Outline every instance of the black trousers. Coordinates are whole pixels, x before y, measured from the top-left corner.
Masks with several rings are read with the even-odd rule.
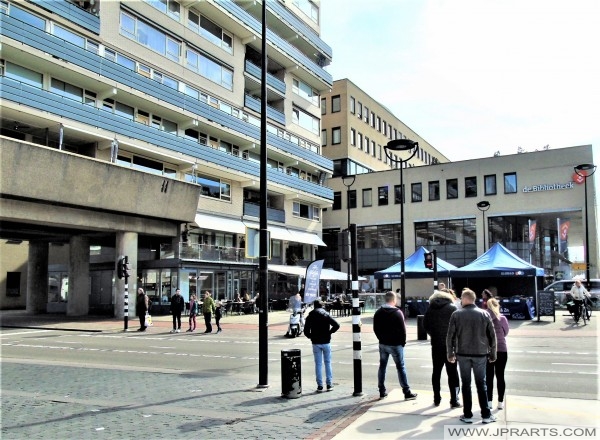
[[[432,386],[434,394],[434,401],[441,401],[441,374],[445,365],[448,380],[448,384],[450,392],[450,403],[452,404],[457,403],[460,389],[460,384],[457,363],[452,363],[448,362],[445,347],[441,348],[432,346],[432,360],[433,364],[432,381]]]
[[[203,313],[207,332],[212,332],[211,315],[213,315],[209,312],[210,313]]]
[[[504,374],[507,362],[507,352],[497,352],[497,357],[496,361],[492,363],[488,362],[486,373],[486,382],[488,401],[493,401],[493,394],[494,376],[496,376],[498,393],[498,401],[503,403],[506,385],[505,384]]]
[[[140,324],[140,329],[144,329],[146,328],[145,323],[145,313],[143,314],[138,315],[139,320]]]
[[[177,313],[173,313],[173,330],[181,329],[181,312]]]

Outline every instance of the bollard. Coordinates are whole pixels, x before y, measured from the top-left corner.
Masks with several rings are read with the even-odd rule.
[[[417,318],[417,332],[418,340],[427,340],[427,333],[424,326],[424,315],[418,315]]]
[[[302,392],[301,381],[301,352],[299,349],[281,350],[281,370],[282,392],[282,397],[291,398],[299,398]]]

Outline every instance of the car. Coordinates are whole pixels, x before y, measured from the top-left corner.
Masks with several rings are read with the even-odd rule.
[[[550,284],[543,289],[545,291],[553,291],[555,294],[555,299],[558,304],[563,305],[566,303],[565,295],[569,293],[575,281],[576,280],[559,280],[561,281],[556,281]],[[591,279],[591,287],[589,290],[593,302],[595,306],[600,304],[599,300],[600,296],[600,279]],[[583,285],[587,288],[587,281],[582,280]]]

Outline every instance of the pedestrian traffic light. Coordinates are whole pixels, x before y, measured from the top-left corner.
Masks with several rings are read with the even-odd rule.
[[[117,263],[117,274],[119,279],[126,278],[128,278],[130,275],[131,266],[128,262],[128,257],[126,256],[120,258]]]
[[[434,253],[432,252],[428,252],[424,253],[424,266],[428,269],[433,269],[434,267]]]
[[[348,261],[351,257],[351,247],[350,230],[345,230],[338,233],[338,251],[340,258],[344,261]]]
[[[124,278],[123,263],[124,258],[122,257],[118,259],[117,266],[117,274],[119,279],[120,279]]]

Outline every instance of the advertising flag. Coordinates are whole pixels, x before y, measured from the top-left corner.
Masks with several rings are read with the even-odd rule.
[[[559,234],[558,241],[558,251],[563,257],[568,258],[568,233],[570,226],[570,219],[565,219],[557,218],[558,236]]]
[[[534,250],[535,246],[536,230],[537,224],[536,220],[529,219],[529,234],[528,238],[530,247],[529,257],[530,261],[528,262],[532,263],[532,254]]]
[[[323,266],[324,260],[315,260],[307,267],[306,272],[305,278],[304,303],[309,304],[313,302],[319,297],[320,287],[320,279],[321,271]]]

